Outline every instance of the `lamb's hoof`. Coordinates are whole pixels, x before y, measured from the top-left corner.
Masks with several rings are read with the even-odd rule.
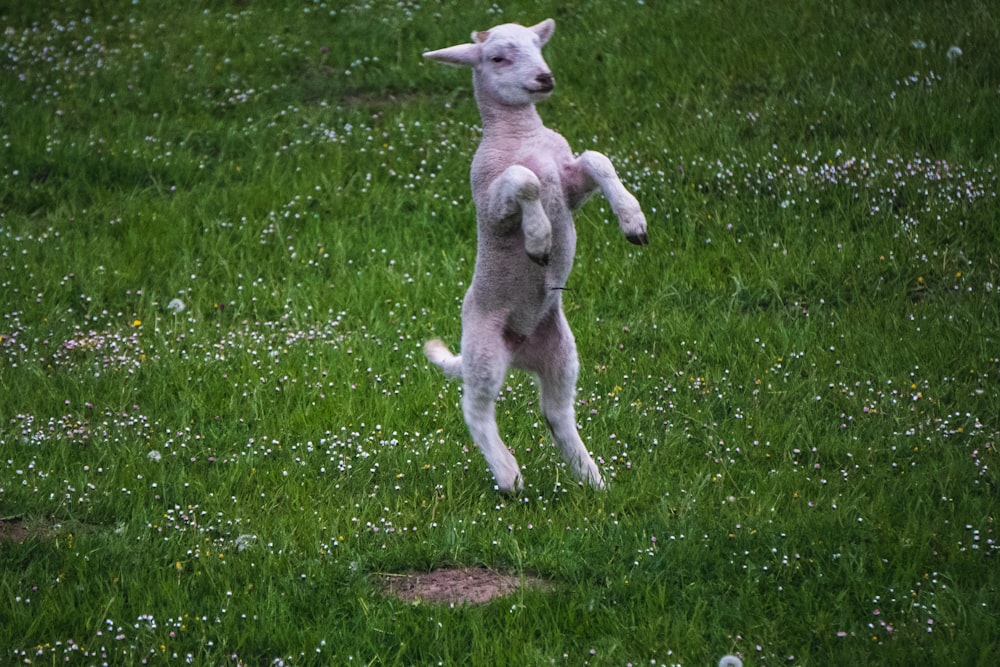
[[[585,481],[592,488],[598,491],[603,491],[607,488],[605,483],[599,472],[595,469],[590,473]]]
[[[540,266],[544,267],[548,266],[550,260],[550,256],[548,253],[540,255],[533,255],[529,253],[528,255],[531,260]]]
[[[629,242],[635,245],[643,246],[648,244],[649,240],[646,231],[638,234],[628,235],[626,237]]]
[[[506,497],[518,497],[523,490],[523,479],[519,474],[513,481],[502,484],[498,482],[495,488],[502,495]]]

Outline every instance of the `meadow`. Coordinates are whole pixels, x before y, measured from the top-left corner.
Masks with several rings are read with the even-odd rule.
[[[748,665],[994,665],[1000,642],[1000,458],[1000,239],[997,195],[1000,142],[1000,14],[989,2],[619,0],[606,2],[381,0],[285,2],[43,0],[0,3],[0,664],[98,665],[712,665],[729,653]],[[550,443],[531,377],[512,373],[497,403],[501,432],[523,466],[524,494],[501,497],[460,416],[461,388],[424,361],[422,343],[434,336],[458,347],[461,302],[475,259],[475,224],[467,173],[480,131],[468,71],[423,62],[419,55],[501,22],[533,23],[554,16],[557,31],[544,52],[558,84],[540,114],[576,148],[607,152],[648,216],[651,244],[628,245],[604,201],[596,197],[577,213],[578,260],[563,299],[581,356],[577,419],[609,486],[599,493],[572,480]],[[413,603],[383,594],[385,576],[469,565],[547,582],[480,605]]]

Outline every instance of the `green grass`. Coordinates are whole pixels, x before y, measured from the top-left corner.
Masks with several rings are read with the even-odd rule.
[[[0,5],[0,520],[27,531],[26,540],[0,539],[0,662],[15,664],[271,664],[708,665],[733,652],[750,664],[992,664],[1000,641],[997,442],[1000,431],[1000,287],[997,182],[1000,15],[986,2],[744,2],[474,3],[460,10],[438,3],[85,3],[70,0]],[[554,15],[558,31],[545,51],[559,86],[540,111],[576,147],[607,152],[648,213],[652,244],[640,250],[624,242],[604,200],[595,199],[577,214],[578,260],[564,301],[581,355],[578,421],[611,486],[598,494],[571,480],[548,441],[530,377],[512,375],[497,406],[503,434],[524,468],[525,494],[504,500],[461,422],[460,389],[425,363],[420,346],[433,335],[458,345],[461,298],[471,276],[476,242],[467,172],[479,133],[468,72],[424,64],[419,55],[502,21],[534,22]],[[551,579],[552,591],[528,590],[477,608],[413,605],[379,595],[379,574],[477,564]]]

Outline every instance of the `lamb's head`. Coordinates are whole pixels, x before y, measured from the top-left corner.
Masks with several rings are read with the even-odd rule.
[[[451,65],[471,67],[477,95],[493,102],[509,106],[525,106],[547,98],[554,88],[554,79],[541,54],[541,48],[546,44],[553,33],[555,24],[551,18],[528,28],[517,24],[505,24],[483,31],[472,33],[472,43],[459,45],[424,53],[425,58]]]

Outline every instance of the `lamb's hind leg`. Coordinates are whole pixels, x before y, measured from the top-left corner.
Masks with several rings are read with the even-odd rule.
[[[463,337],[463,392],[462,403],[465,420],[473,440],[482,452],[501,492],[507,494],[513,494],[521,491],[523,483],[518,463],[500,438],[495,416],[495,401],[507,369],[507,360],[495,351],[468,345]]]
[[[551,431],[555,442],[575,476],[596,488],[603,489],[604,485],[600,472],[581,439],[576,426],[574,404],[579,365],[574,339],[562,311],[558,311],[547,328],[545,339],[537,341],[533,353],[535,370],[538,375],[541,398],[541,409]]]

